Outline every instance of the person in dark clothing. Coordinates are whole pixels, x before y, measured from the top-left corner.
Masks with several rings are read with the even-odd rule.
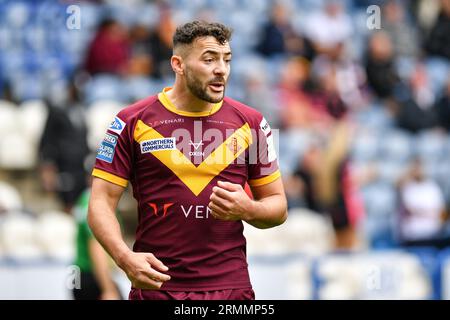
[[[365,68],[367,76],[367,80],[369,85],[376,95],[381,98],[389,98],[393,93],[394,88],[399,82],[399,77],[395,70],[392,43],[388,35],[383,32],[378,32],[373,35],[369,42],[368,51],[365,64]]]
[[[291,25],[287,14],[287,10],[281,3],[277,3],[272,8],[270,20],[263,26],[263,28],[260,40],[256,47],[256,51],[267,57],[273,57],[281,54],[300,55],[311,61],[315,55],[312,44],[309,40],[297,34]]]
[[[159,79],[163,79],[172,76],[173,74],[170,64],[166,63],[171,59],[173,49],[172,44],[172,37],[175,31],[176,26],[172,17],[172,12],[169,6],[165,5],[161,5],[159,9],[160,13],[160,17],[159,22],[154,31],[150,35],[148,41],[153,65],[152,76]]]
[[[56,105],[49,101],[47,102],[48,110],[48,117],[43,134],[41,139],[39,148],[41,180],[46,191],[57,193],[64,206],[64,211],[69,212],[81,193],[87,188],[86,171],[84,166],[85,160],[89,153],[89,149],[87,141],[87,131],[83,106],[78,103],[78,97],[76,89],[73,84],[71,87],[70,101],[64,105]]]
[[[416,133],[422,130],[431,128],[435,126],[436,122],[436,118],[433,110],[429,110],[419,107],[417,103],[412,99],[410,98],[404,102],[402,102],[396,117],[397,119],[397,125],[401,128],[411,132]]]
[[[425,44],[425,48],[428,53],[434,55],[441,56],[450,60],[450,2],[446,0],[441,0],[441,11],[437,19],[435,24],[432,28],[428,37]]]
[[[439,126],[450,132],[450,77],[448,78],[446,89],[443,95],[438,101],[435,107],[439,124]]]
[[[428,129],[437,126],[438,121],[434,107],[435,96],[431,88],[431,81],[427,73],[426,69],[422,63],[417,63],[414,71],[411,76],[409,86],[406,85],[405,98],[395,98],[398,100],[400,107],[396,117],[398,126],[413,133],[419,132],[424,129]]]

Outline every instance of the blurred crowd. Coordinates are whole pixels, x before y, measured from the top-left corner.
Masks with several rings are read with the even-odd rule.
[[[307,208],[331,222],[335,231],[335,248],[383,247],[424,244],[441,248],[447,246],[449,237],[447,215],[450,204],[450,0],[424,0],[358,1],[354,0],[218,1],[199,0],[147,1],[0,1],[0,114],[5,115],[7,107],[19,109],[28,101],[41,100],[47,114],[36,149],[36,162],[29,166],[40,169],[40,180],[43,190],[59,194],[63,209],[69,212],[88,185],[88,176],[99,137],[92,131],[104,132],[102,118],[110,118],[119,107],[157,92],[174,81],[169,62],[172,52],[172,35],[177,25],[194,18],[222,22],[234,28],[232,73],[226,94],[262,111],[273,128],[279,129],[279,157],[290,208]],[[68,17],[65,9],[70,3],[80,6],[81,28],[70,30],[63,21]],[[11,143],[0,143],[0,169],[14,169],[15,162],[2,162],[1,153],[11,152]],[[378,5],[380,9],[379,25],[372,28],[368,21],[374,13],[366,11],[369,5]]]

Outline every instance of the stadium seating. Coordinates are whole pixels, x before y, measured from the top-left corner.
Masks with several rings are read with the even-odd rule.
[[[5,212],[15,211],[19,210],[23,208],[23,203],[22,198],[18,190],[11,185],[5,182],[0,181],[0,213]]]
[[[74,247],[76,232],[76,225],[73,217],[63,212],[51,211],[53,212],[45,212],[39,216],[36,222],[36,229],[40,231],[36,235],[36,241],[42,249],[46,257],[61,261],[71,262],[75,256]]]

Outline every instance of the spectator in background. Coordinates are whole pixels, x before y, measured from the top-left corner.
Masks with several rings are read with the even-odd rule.
[[[394,64],[394,55],[391,38],[383,31],[372,34],[368,44],[368,49],[365,61],[365,67],[368,83],[370,87],[379,98],[384,99],[391,98],[395,88],[399,83],[400,79],[396,71]]]
[[[439,126],[443,128],[448,132],[450,132],[450,77],[449,75],[447,82],[447,84],[444,91],[442,96],[438,101],[435,107],[439,124]]]
[[[362,67],[352,59],[348,51],[348,47],[344,42],[338,45],[326,55],[320,55],[314,60],[312,68],[314,74],[319,82],[319,92],[321,96],[325,98],[327,109],[331,116],[338,118],[345,114],[349,110],[358,110],[366,104],[365,94],[363,89],[366,87],[366,76]]]
[[[390,36],[393,46],[393,50],[396,56],[403,57],[417,57],[419,48],[417,37],[418,33],[415,27],[408,19],[405,12],[405,6],[407,6],[406,2],[401,3],[397,0],[391,0],[386,2],[383,8],[383,14],[382,29]]]
[[[267,78],[267,73],[261,68],[249,68],[244,76],[245,94],[243,98],[244,102],[249,105],[255,105],[260,112],[266,115],[266,120],[271,124],[273,128],[280,128],[280,107],[276,100],[276,96],[273,90],[271,90],[269,81]]]
[[[78,91],[74,83],[71,82],[69,90],[69,101],[56,105],[49,99],[47,102],[48,110],[48,116],[40,143],[39,149],[40,161],[40,175],[44,190],[48,192],[56,192],[63,204],[65,211],[69,213],[72,207],[80,195],[87,186],[87,173],[84,165],[89,152],[87,140],[87,130],[85,120],[85,112],[84,108],[80,103],[80,99]]]
[[[121,295],[117,286],[112,278],[109,263],[110,258],[103,248],[94,237],[87,223],[87,216],[90,193],[90,188],[82,193],[74,208],[73,213],[76,219],[77,223],[76,254],[75,265],[79,267],[81,271],[80,278],[80,288],[73,288],[73,295],[75,300],[115,300],[122,299]]]
[[[94,38],[88,49],[85,64],[85,68],[90,74],[107,73],[118,75],[122,75],[127,74],[130,55],[131,50],[128,37],[127,31],[119,22],[112,19],[105,19],[100,25]]]
[[[163,3],[159,8],[160,15],[158,24],[155,29],[150,35],[149,42],[150,46],[150,50],[153,68],[152,71],[152,76],[156,78],[162,79],[173,76],[173,72],[169,62],[172,55],[173,46],[172,43],[172,37],[176,29],[176,25],[173,19],[171,10],[169,6]]]
[[[427,245],[438,244],[440,236],[442,235],[446,215],[445,210],[445,202],[443,193],[439,186],[436,182],[425,175],[422,163],[419,159],[414,159],[410,165],[408,172],[401,179],[399,183],[400,208],[399,227],[401,242],[406,245],[418,245],[422,244]]]
[[[338,121],[329,132],[328,143],[324,145],[312,143],[300,160],[297,168],[292,175],[284,180],[290,207],[304,206],[313,211],[330,216],[335,232],[335,249],[355,249],[358,244],[357,231],[358,225],[364,214],[364,209],[354,179],[348,158],[349,139],[351,132],[348,122]]]
[[[316,173],[319,169],[321,165],[322,149],[317,143],[312,143],[303,155],[299,157],[298,165],[291,176],[287,176],[284,181],[288,202],[289,208],[301,207],[305,207],[315,212],[320,213],[323,211],[318,200],[316,180]]]
[[[297,57],[291,57],[284,62],[282,67],[280,79],[277,90],[277,98],[280,106],[280,124],[283,129],[300,128],[305,128],[318,124],[315,120],[319,120],[320,116],[312,107],[309,93],[305,89],[307,81],[309,77],[309,64],[305,59]]]
[[[132,27],[130,31],[131,56],[129,66],[129,75],[134,76],[149,76],[153,71],[154,67],[151,54],[150,33],[149,29],[145,25],[137,24]]]
[[[347,86],[348,84],[339,84],[339,65],[327,56],[323,55],[314,61],[313,68],[313,76],[317,87],[314,96],[314,100],[315,108],[318,108],[323,111],[330,120],[329,123],[332,124],[335,119],[340,119],[346,115],[350,107],[345,102],[341,94],[339,85]]]
[[[435,100],[434,92],[431,88],[430,80],[425,67],[421,62],[418,62],[410,78],[410,92],[405,101],[399,100],[399,109],[396,116],[398,125],[399,127],[414,133],[437,126],[437,119],[433,107]]]
[[[313,47],[316,52],[320,54],[329,54],[336,50],[336,46],[340,45],[348,41],[353,33],[353,27],[349,16],[344,12],[342,4],[340,0],[331,0],[326,2],[323,11],[316,12],[311,14],[307,22],[306,37],[313,43]]]
[[[296,33],[291,24],[287,10],[284,4],[280,2],[276,2],[271,9],[270,19],[263,27],[261,37],[256,49],[260,53],[264,56],[269,57],[274,57],[280,55],[301,55],[310,60],[313,58],[314,54],[310,41],[302,37]]]
[[[330,215],[335,232],[336,238],[335,246],[339,249],[354,249],[358,244],[357,231],[358,225],[364,214],[364,209],[358,191],[356,187],[348,158],[350,143],[351,132],[352,132],[350,124],[343,119],[336,123],[330,131],[328,144],[323,150],[321,160],[321,164],[318,168],[316,175],[317,198],[324,211]]]
[[[441,10],[438,17],[427,38],[425,44],[425,48],[429,54],[434,55],[440,56],[450,60],[450,1],[446,0],[441,0]]]

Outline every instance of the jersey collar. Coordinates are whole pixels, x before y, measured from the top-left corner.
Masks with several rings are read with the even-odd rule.
[[[217,112],[221,107],[223,103],[223,100],[218,103],[214,104],[213,107],[210,111],[192,112],[188,111],[178,110],[172,102],[171,102],[166,93],[172,89],[172,87],[167,87],[163,89],[163,91],[158,94],[158,98],[161,103],[162,103],[164,107],[170,111],[179,115],[191,117],[200,117],[209,116]]]

